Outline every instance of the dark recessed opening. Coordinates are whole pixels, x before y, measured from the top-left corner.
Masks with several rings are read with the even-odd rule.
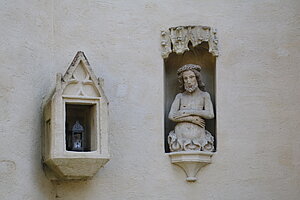
[[[96,110],[96,105],[84,105],[66,104],[66,122],[65,126],[66,146],[66,151],[74,151],[83,152],[92,151],[96,150],[96,114],[95,116]]]

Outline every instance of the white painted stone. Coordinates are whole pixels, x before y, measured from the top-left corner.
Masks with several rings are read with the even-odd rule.
[[[50,180],[83,180],[88,179],[95,175],[99,169],[107,163],[110,157],[108,151],[108,102],[100,83],[94,74],[83,52],[78,52],[64,76],[58,74],[57,79],[55,92],[49,99],[44,108],[44,126],[45,130],[43,134],[43,161],[45,165],[45,169],[47,176]],[[90,123],[90,146],[88,151],[74,151],[77,147],[67,149],[66,123],[67,113],[67,105],[87,105],[92,106],[90,113],[91,117],[88,123]],[[77,142],[78,147],[84,146],[87,141],[83,135],[81,140]],[[83,130],[85,129],[77,120],[75,124],[72,129],[76,126]],[[73,117],[78,120],[78,116]],[[71,143],[73,142],[73,137]]]
[[[211,158],[214,154],[212,152],[194,151],[182,151],[180,152],[175,152],[169,153],[170,158],[172,163],[182,168],[186,174],[187,178],[186,177],[186,181],[191,182],[193,182],[197,180],[196,176],[199,170],[206,165],[211,163]]]

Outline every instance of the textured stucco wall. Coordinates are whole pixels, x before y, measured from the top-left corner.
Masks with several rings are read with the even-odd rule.
[[[186,1],[182,0],[150,1],[85,1],[58,0],[24,1],[2,1],[0,8],[1,21],[0,58],[1,62],[0,75],[0,134],[0,199],[9,200],[73,199],[92,200],[127,200],[210,199],[221,200],[244,199],[272,199],[277,200],[286,199],[297,200],[300,196],[300,122],[300,70],[299,66],[300,4],[298,0],[282,1],[278,0],[250,1]],[[217,82],[218,152],[213,158],[213,164],[202,169],[198,174],[198,183],[185,183],[185,176],[182,170],[170,164],[169,157],[164,153],[163,122],[163,61],[160,55],[160,30],[179,25],[207,25],[217,28],[220,42],[220,56],[217,61]],[[85,52],[96,75],[105,79],[105,91],[110,103],[110,146],[112,158],[91,181],[70,183],[50,183],[44,176],[40,160],[41,108],[42,99],[54,88],[56,72],[64,73],[78,49]]]
[[[53,186],[45,177],[42,169],[41,160],[41,103],[43,98],[49,91],[50,85],[53,78],[51,73],[53,66],[52,46],[53,41],[52,20],[52,3],[49,1],[3,1],[0,1],[0,22],[1,22],[0,35],[0,131],[0,199],[7,200],[27,200],[52,199]]]

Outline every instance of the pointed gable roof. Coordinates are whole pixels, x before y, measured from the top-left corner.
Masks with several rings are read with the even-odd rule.
[[[99,94],[99,96],[105,98],[107,101],[107,99],[102,88],[101,82],[99,78],[97,78],[89,64],[88,60],[83,51],[78,51],[71,63],[66,72],[62,77],[60,74],[60,88],[62,93],[66,87],[70,84],[76,84],[79,82],[74,72],[75,72],[78,66],[81,65],[84,69],[87,75],[85,79],[82,82],[83,84],[88,85],[93,85]],[[78,92],[82,93],[80,94],[73,94],[76,95],[84,95],[84,93],[82,90]]]

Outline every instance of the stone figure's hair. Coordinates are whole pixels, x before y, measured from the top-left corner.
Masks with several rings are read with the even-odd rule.
[[[205,89],[205,85],[202,81],[201,79],[202,79],[200,71],[201,71],[201,67],[199,65],[191,64],[187,64],[181,67],[177,70],[178,80],[180,84],[179,89],[180,87],[181,92],[183,92],[185,91],[184,87],[183,74],[184,71],[189,71],[187,70],[193,71],[196,77],[198,84],[199,89],[203,91],[207,91]]]

